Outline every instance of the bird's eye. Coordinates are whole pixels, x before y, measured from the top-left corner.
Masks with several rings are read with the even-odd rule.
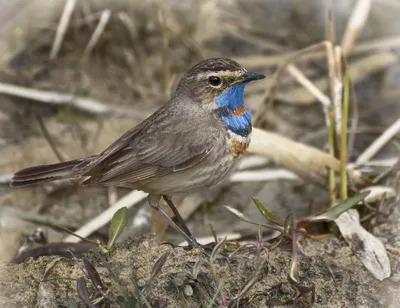
[[[222,79],[216,76],[210,76],[208,79],[209,84],[214,87],[216,87],[220,85],[221,85],[222,81],[220,80]]]

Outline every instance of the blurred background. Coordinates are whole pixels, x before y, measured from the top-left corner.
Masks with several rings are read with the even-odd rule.
[[[328,39],[328,11],[331,10],[333,41],[347,50],[354,90],[352,120],[356,121],[350,140],[349,161],[355,162],[361,153],[400,117],[400,67],[399,63],[400,31],[400,2],[395,0],[358,1],[340,0],[184,0],[121,0],[111,1],[89,0],[18,0],[12,1],[0,0],[0,261],[10,261],[29,237],[40,227],[48,243],[65,240],[66,234],[50,226],[56,224],[75,231],[116,204],[129,205],[130,224],[121,239],[156,231],[159,237],[177,243],[183,240],[151,212],[141,194],[132,195],[128,189],[79,186],[66,182],[12,190],[9,185],[12,174],[22,168],[92,155],[100,152],[126,131],[136,125],[167,101],[183,72],[201,59],[220,56],[233,58],[248,69],[266,74],[267,79],[247,87],[245,100],[253,114],[263,119],[256,126],[308,145],[327,151],[328,134],[323,107],[317,98],[287,73],[282,76],[273,104],[268,106],[267,112],[262,112],[274,81],[274,74],[289,54]],[[228,234],[233,238],[254,237],[258,229],[229,215],[223,205],[235,207],[254,220],[260,220],[260,215],[250,199],[256,197],[279,218],[284,219],[291,211],[296,218],[329,207],[329,196],[326,184],[317,183],[306,175],[295,175],[267,157],[248,155],[240,168],[249,173],[228,179],[212,191],[176,199],[191,230],[198,238],[212,236],[212,229],[218,234]],[[327,59],[324,48],[307,52],[295,65],[324,94],[330,95]],[[354,43],[345,48],[352,39],[345,36],[350,16],[359,2],[370,2],[366,22],[353,32]],[[385,167],[392,167],[398,156],[398,142],[387,146],[374,157]],[[107,219],[85,235],[106,241],[111,210]],[[269,178],[255,179],[258,170],[279,172]],[[128,195],[134,199],[122,199]]]

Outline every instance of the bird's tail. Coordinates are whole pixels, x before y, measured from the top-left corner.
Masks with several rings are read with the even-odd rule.
[[[49,182],[62,179],[68,179],[82,176],[83,171],[88,164],[94,157],[87,157],[89,158],[84,158],[70,161],[57,163],[48,165],[43,165],[27,168],[19,171],[14,174],[11,185],[13,187],[19,187],[42,183]]]

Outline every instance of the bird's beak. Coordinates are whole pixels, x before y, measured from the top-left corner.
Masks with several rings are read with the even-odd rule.
[[[256,80],[264,79],[266,76],[262,74],[249,72],[247,72],[243,75],[243,79],[242,82],[248,82]]]

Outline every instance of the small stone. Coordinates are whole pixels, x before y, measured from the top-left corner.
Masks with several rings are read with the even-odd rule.
[[[183,277],[178,276],[176,277],[174,277],[173,280],[174,285],[178,287],[182,286],[184,283],[184,279],[181,278]]]
[[[192,295],[193,297],[193,288],[188,284],[187,283],[184,287],[184,292],[185,296],[191,297]]]

